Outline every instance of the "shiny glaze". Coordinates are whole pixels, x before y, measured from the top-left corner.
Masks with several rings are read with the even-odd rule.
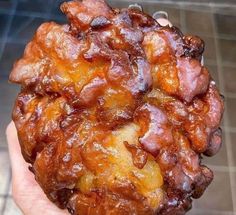
[[[161,27],[152,17],[133,9],[112,9],[102,0],[86,0],[62,3],[61,8],[71,24],[59,25],[53,22],[42,24],[31,42],[27,45],[23,57],[16,62],[10,76],[10,81],[21,84],[22,89],[16,101],[13,116],[17,129],[23,155],[26,161],[30,163],[36,179],[50,200],[62,208],[67,208],[71,214],[90,215],[117,214],[184,214],[191,206],[192,198],[200,197],[213,178],[212,172],[201,164],[202,153],[212,157],[221,147],[221,131],[219,127],[224,107],[223,102],[216,87],[207,70],[200,62],[205,43],[199,38],[191,35],[184,36],[176,27]]]

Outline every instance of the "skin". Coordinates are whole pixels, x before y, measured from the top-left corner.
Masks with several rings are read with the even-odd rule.
[[[10,158],[12,169],[12,193],[14,201],[21,210],[25,215],[37,215],[42,214],[53,215],[57,214],[58,215],[67,215],[69,214],[66,210],[62,210],[58,208],[52,203],[48,200],[46,196],[35,180],[33,175],[28,169],[28,164],[24,160],[22,156],[20,147],[15,126],[12,121],[7,128],[6,133],[8,144]]]

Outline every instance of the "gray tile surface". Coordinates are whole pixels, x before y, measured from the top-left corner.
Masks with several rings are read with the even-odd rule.
[[[17,11],[22,11],[27,13],[28,12],[39,12],[43,13],[48,12],[49,8],[50,9],[52,5],[52,0],[48,0],[47,2],[42,2],[42,0],[18,0]]]
[[[207,12],[196,11],[186,10],[185,13],[186,21],[185,19],[186,24],[187,32],[191,34],[202,35],[214,36],[213,30],[212,19],[213,21],[213,16],[209,11]]]
[[[222,35],[232,36],[235,37],[236,35],[236,30],[235,26],[236,20],[236,16],[232,15],[228,15],[216,14],[215,17],[217,25],[218,33]]]
[[[14,0],[0,0],[0,9],[10,9],[8,10],[12,9],[12,8],[14,4]]]
[[[23,16],[15,15],[12,21],[11,28],[10,26],[8,40],[13,41],[18,41],[21,43],[26,43],[30,41],[33,37],[37,28],[46,20],[43,18],[31,17],[27,16]]]
[[[0,76],[0,146],[2,147],[6,147],[5,128],[6,130],[7,125],[11,120],[11,114],[14,102],[14,101],[19,90],[19,86],[18,86],[14,84],[9,84],[7,79],[5,78],[1,78]]]
[[[0,27],[1,25],[0,32],[0,39],[2,39],[6,29],[7,25],[10,15],[6,14],[4,14],[0,12]]]
[[[212,61],[216,61],[216,49],[214,41],[214,37],[213,36],[209,37],[210,36],[199,35],[204,41],[205,42],[205,46],[204,57],[205,58]]]
[[[227,98],[225,99],[226,103],[226,110],[230,115],[230,116],[227,123],[225,124],[228,126],[232,127],[236,127],[236,116],[235,112],[236,108],[236,98]]]
[[[224,79],[224,86],[226,93],[235,93],[236,91],[236,68],[232,67],[223,67]]]
[[[3,206],[5,201],[5,198],[4,197],[0,197],[0,215],[2,210],[3,210]]]
[[[235,191],[236,189],[236,171],[232,173],[232,190]],[[233,195],[234,199],[233,200],[235,206],[236,204],[236,192],[233,192]]]
[[[203,163],[207,165],[210,164],[208,165],[221,166],[228,166],[227,151],[227,144],[228,144],[225,138],[225,133],[223,133],[223,143],[220,151],[215,156],[211,157],[204,157],[203,162]]]
[[[236,167],[236,132],[231,132],[230,135],[230,137],[232,145],[232,152],[234,156],[233,157],[233,166]]]
[[[8,153],[7,151],[0,151],[0,195],[5,195],[8,189],[9,182],[10,176],[10,163]]]
[[[23,215],[22,213],[17,206],[11,197],[8,197],[6,201],[6,206],[3,214],[1,215]]]
[[[219,39],[219,44],[221,57],[223,62],[231,63],[234,62],[235,64],[236,60],[236,40],[224,39]]]
[[[5,46],[4,47],[1,59],[0,69],[1,73],[0,72],[0,77],[4,77],[4,78],[8,77],[9,74],[11,69],[12,69],[13,63],[22,56],[25,46],[26,45],[21,43],[15,42],[6,42]]]
[[[218,88],[219,86],[219,82],[218,69],[217,65],[208,65],[210,64],[206,65],[206,66],[215,82],[216,82]]]
[[[219,172],[215,171],[214,174],[214,179],[213,181],[207,189],[204,194],[200,199],[195,200],[195,204],[196,208],[209,211],[211,210],[216,211],[222,212],[225,211],[233,211],[233,206],[231,193],[231,189],[229,173],[227,172]]]

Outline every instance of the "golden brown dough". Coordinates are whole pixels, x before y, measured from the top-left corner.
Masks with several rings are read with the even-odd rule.
[[[151,17],[144,13],[134,9],[112,9],[102,0],[85,0],[62,3],[61,8],[69,20],[69,24],[60,25],[53,22],[45,23],[40,26],[31,42],[27,45],[23,57],[16,62],[10,76],[10,81],[21,85],[22,89],[16,101],[13,113],[13,119],[16,125],[23,155],[26,161],[30,163],[32,172],[49,199],[61,208],[67,208],[70,213],[76,215],[102,215],[183,214],[191,208],[192,198],[199,198],[213,179],[213,172],[201,163],[202,153],[211,156],[219,151],[221,144],[221,131],[219,127],[224,107],[222,99],[207,69],[200,63],[204,48],[204,43],[200,38],[189,35],[184,36],[176,27],[162,27]]]

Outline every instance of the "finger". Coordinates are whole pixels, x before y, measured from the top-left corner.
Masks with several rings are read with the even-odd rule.
[[[18,139],[17,132],[15,126],[13,122],[11,122],[8,126],[6,132],[8,147],[10,158],[12,168],[12,172],[14,173],[19,172],[23,174],[26,172],[28,172],[28,164],[25,162],[21,153],[21,150],[20,145]]]
[[[157,11],[153,14],[153,18],[157,20],[157,21],[161,26],[165,26],[169,25],[171,28],[172,24],[168,19],[168,13],[164,11]],[[143,9],[141,5],[137,4],[130,4],[129,7],[129,9],[133,9],[141,11],[143,11]]]
[[[168,26],[168,24],[171,28],[173,26],[171,22],[168,20],[164,18],[158,18],[157,21],[161,26]]]
[[[164,11],[158,11],[153,14],[153,18],[157,20],[156,21],[162,26],[166,26],[169,25],[171,28],[172,24],[168,19],[168,13]]]

